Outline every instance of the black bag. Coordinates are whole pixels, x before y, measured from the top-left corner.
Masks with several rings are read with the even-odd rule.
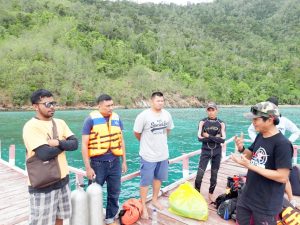
[[[223,202],[229,199],[236,198],[238,197],[240,191],[244,184],[243,180],[241,176],[237,176],[238,180],[237,179],[236,183],[232,177],[227,177],[227,188],[229,189],[229,193],[225,194],[222,194],[217,197],[214,203],[217,209],[218,209],[222,202]]]
[[[226,201],[226,200],[231,198],[227,195],[229,194],[222,194],[220,195],[216,198],[216,199],[214,203],[217,209],[218,209],[222,202]]]
[[[51,185],[61,180],[61,173],[58,161],[58,157],[57,156],[54,158],[48,161],[43,161],[39,159],[36,155],[34,155],[26,160],[26,163],[27,171],[30,183],[33,188],[43,188]],[[56,124],[52,118],[53,128],[53,139],[57,139],[58,138],[57,133],[57,129]]]
[[[241,175],[239,176],[231,177],[227,177],[227,188],[231,189],[230,190],[230,194],[231,192],[232,198],[239,196],[238,195],[238,191],[243,187],[244,183],[243,178],[245,176],[241,176]]]
[[[220,217],[226,220],[231,219],[233,214],[235,214],[236,206],[237,202],[237,198],[230,198],[232,199],[228,199],[222,202],[218,208],[217,213]]]

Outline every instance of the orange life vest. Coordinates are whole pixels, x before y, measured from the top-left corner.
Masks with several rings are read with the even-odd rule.
[[[99,111],[94,111],[90,113],[93,122],[93,126],[89,137],[88,152],[90,157],[102,155],[110,150],[114,155],[119,156],[123,156],[122,141],[122,132],[120,126],[120,121],[119,117],[116,113],[112,113],[109,118],[108,123]]]
[[[123,210],[120,211],[119,220],[120,218],[120,224],[123,225],[131,225],[138,221],[142,213],[142,205],[141,200],[135,199],[136,198],[132,198],[128,200],[123,204]]]
[[[295,209],[294,209],[291,207],[286,207],[280,214],[281,220],[276,223],[278,224],[291,225],[299,225],[300,223],[300,214],[299,210]]]

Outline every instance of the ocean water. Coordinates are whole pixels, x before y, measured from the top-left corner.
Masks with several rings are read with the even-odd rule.
[[[168,140],[169,146],[170,158],[172,158],[200,149],[202,144],[197,141],[197,128],[199,120],[207,116],[203,108],[198,109],[190,108],[188,109],[167,109],[171,114],[173,118],[175,127],[171,132]],[[22,139],[22,129],[27,120],[35,116],[33,111],[25,112],[0,112],[0,129],[1,151],[2,158],[8,160],[8,150],[10,144],[16,144],[16,165],[24,169],[25,155],[25,148]],[[143,109],[117,109],[116,111],[120,116],[124,125],[124,135],[126,146],[128,171],[127,174],[135,171],[139,169],[139,158],[138,154],[139,148],[139,143],[133,135],[133,127],[134,121],[137,115]],[[245,138],[248,138],[247,129],[251,122],[243,117],[243,113],[249,111],[249,107],[235,107],[227,108],[219,108],[218,117],[226,123],[226,131],[227,139],[242,132],[245,134]],[[64,119],[81,142],[81,132],[83,121],[90,111],[88,110],[74,110],[70,111],[56,111],[55,117]],[[122,190],[120,200],[121,202],[130,197],[138,197],[139,177],[122,183]],[[285,107],[281,106],[280,110],[283,115],[290,119],[300,128],[300,108],[294,107]],[[68,161],[69,165],[84,169],[81,153],[81,144],[77,151],[67,153]],[[181,178],[182,174],[181,164],[171,164],[169,171],[169,178],[168,182],[164,182],[163,187]],[[190,159],[190,173],[196,172],[198,163],[199,155]],[[233,144],[228,144],[228,155],[234,148]],[[71,180],[72,188],[74,188],[75,179],[72,175]],[[295,144],[300,144],[299,138]]]

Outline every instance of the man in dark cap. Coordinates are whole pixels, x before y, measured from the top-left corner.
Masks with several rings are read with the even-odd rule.
[[[251,112],[246,114],[245,117],[251,119],[258,134],[255,140],[249,148],[245,149],[243,137],[235,137],[235,142],[241,155],[232,154],[232,160],[248,169],[247,180],[242,192],[237,203],[237,221],[239,225],[246,225],[250,224],[250,218],[252,217],[255,225],[261,225],[265,224],[272,225],[276,225],[276,216],[281,211],[282,207],[285,185],[288,181],[289,177],[289,173],[292,166],[292,158],[293,148],[291,144],[283,135],[276,126],[279,122],[280,113],[277,106],[270,102],[261,102],[251,107]]]
[[[222,154],[222,150],[221,143],[224,143],[226,137],[225,130],[225,123],[217,118],[218,109],[216,103],[212,102],[207,103],[206,111],[208,116],[199,122],[198,133],[198,139],[202,144],[202,150],[199,162],[199,165],[195,182],[195,189],[200,192],[202,180],[209,161],[211,161],[211,177],[210,182],[209,193],[208,198],[210,202],[214,201],[213,197],[213,193],[217,183],[217,176],[220,165]]]

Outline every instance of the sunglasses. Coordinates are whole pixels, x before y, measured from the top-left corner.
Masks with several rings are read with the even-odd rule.
[[[54,108],[57,104],[57,102],[53,101],[52,102],[48,102],[38,103],[36,104],[42,104],[47,108],[49,108],[53,106]]]
[[[252,106],[250,110],[253,115],[257,116],[264,117],[268,118],[270,116],[268,114],[260,111],[258,109],[256,106]]]

